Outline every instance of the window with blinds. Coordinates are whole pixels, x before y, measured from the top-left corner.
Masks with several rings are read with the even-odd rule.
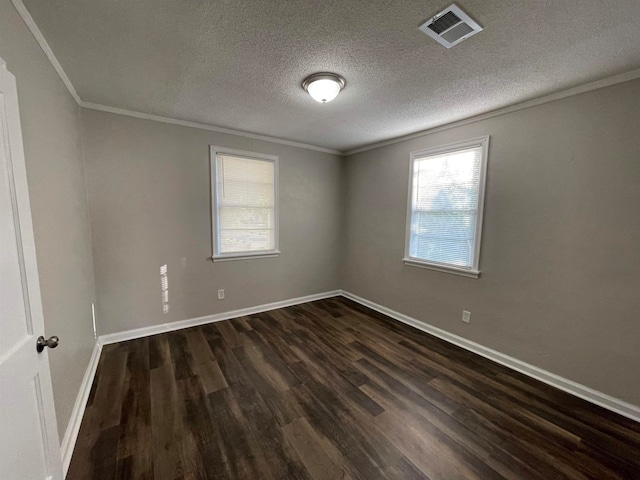
[[[213,220],[214,230],[214,259],[239,258],[254,256],[274,255],[278,253],[277,208],[277,170],[278,158],[273,156],[212,147]]]
[[[415,265],[462,272],[474,277],[478,276],[480,241],[488,143],[488,137],[448,146],[411,153],[411,171],[407,225],[407,237],[404,263]]]

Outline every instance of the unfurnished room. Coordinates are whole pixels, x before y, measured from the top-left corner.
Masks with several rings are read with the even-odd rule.
[[[640,479],[640,0],[283,1],[227,0],[0,0],[0,478],[8,480],[113,480]]]

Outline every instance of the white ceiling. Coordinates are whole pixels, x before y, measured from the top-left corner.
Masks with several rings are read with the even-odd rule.
[[[461,0],[456,3],[484,27],[484,31],[448,50],[418,30],[419,25],[452,2],[369,0],[23,0],[83,101],[286,139],[343,151],[437,126],[640,67],[640,0]],[[318,71],[334,71],[346,77],[347,87],[332,103],[321,105],[312,100],[300,86],[305,76]]]

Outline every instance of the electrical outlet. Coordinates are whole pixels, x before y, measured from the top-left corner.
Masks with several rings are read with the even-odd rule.
[[[464,310],[463,309],[462,317],[462,321],[465,323],[470,323],[471,316],[471,312]]]
[[[225,293],[224,289],[219,289],[218,292],[218,300],[221,300],[225,298]]]

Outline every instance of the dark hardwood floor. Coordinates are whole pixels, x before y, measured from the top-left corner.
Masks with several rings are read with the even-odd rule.
[[[335,298],[104,347],[67,479],[252,479],[471,479],[640,478],[640,425],[383,316],[343,298]]]

